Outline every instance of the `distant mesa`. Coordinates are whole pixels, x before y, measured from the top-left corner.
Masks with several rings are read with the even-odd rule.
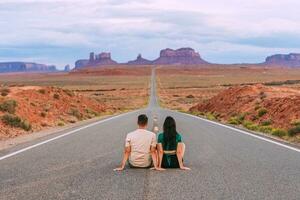
[[[70,72],[71,68],[70,65],[66,65],[64,69],[64,72]]]
[[[163,50],[162,51],[161,49],[159,58],[158,58],[153,61],[143,58],[141,54],[139,54],[135,60],[130,61],[124,64],[131,65],[182,65],[180,64],[189,65],[194,65],[209,64],[207,61],[203,60],[198,52],[195,52],[195,50],[191,48],[182,48],[175,50],[168,48]],[[118,64],[117,62],[111,59],[111,57],[110,53],[102,53],[98,55],[95,56],[93,52],[92,52],[89,59],[85,59],[77,60],[75,63],[75,68],[78,69],[84,67],[103,65],[114,65]]]
[[[81,60],[77,60],[75,63],[75,67],[76,69],[84,67],[88,65],[89,61],[90,60],[84,59],[79,59]]]
[[[94,54],[94,52],[91,52],[88,60],[86,59],[82,59],[75,62],[75,68],[88,67],[92,67],[100,65],[114,65],[118,64],[117,62],[111,59],[111,54],[109,53],[103,52],[97,55]]]
[[[152,63],[152,61],[148,60],[143,58],[141,54],[139,54],[135,60],[131,61],[130,61],[126,64],[131,65],[151,65]]]
[[[263,64],[277,66],[296,67],[300,67],[300,54],[294,53],[290,53],[292,54],[278,54],[267,57],[265,63]]]
[[[0,73],[20,72],[53,72],[57,71],[56,66],[52,65],[39,64],[35,63],[27,62],[3,62],[1,63],[0,64]]]
[[[191,48],[182,48],[175,50],[167,48],[168,49],[161,50],[159,58],[153,61],[153,64],[164,65],[184,64],[189,65],[203,64],[207,64],[209,63],[204,60],[203,60],[198,52],[195,52],[195,50]]]
[[[210,63],[201,58],[200,54],[193,49],[188,47],[186,48],[181,48],[174,50],[169,48],[161,50],[158,58],[154,60],[150,60],[143,58],[140,53],[135,60],[130,61],[126,63],[121,63],[124,65],[190,65],[206,65]],[[0,62],[0,73],[28,72],[57,72],[56,66],[52,65],[40,64],[32,62]],[[267,57],[263,63],[258,63],[254,65],[260,66],[275,67],[300,67],[300,53],[291,53],[289,54],[278,54]],[[121,65],[115,61],[111,57],[111,53],[107,52],[103,52],[99,54],[94,54],[94,52],[91,52],[88,59],[80,59],[75,62],[75,69],[72,71],[80,69],[84,69],[87,67],[95,67],[115,65]],[[65,72],[69,72],[71,69],[70,65],[66,65],[64,69]]]

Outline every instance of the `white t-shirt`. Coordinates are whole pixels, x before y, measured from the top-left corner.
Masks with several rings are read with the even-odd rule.
[[[156,141],[156,136],[154,133],[144,129],[138,129],[128,134],[127,133],[125,146],[127,147],[131,146],[131,152],[129,158],[129,160],[130,164],[136,167],[149,167],[151,164],[151,160],[150,147],[156,147],[157,142]]]

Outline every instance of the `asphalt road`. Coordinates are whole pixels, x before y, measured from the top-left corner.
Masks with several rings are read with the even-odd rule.
[[[300,154],[299,150],[276,144],[218,124],[184,114],[162,109],[158,105],[155,93],[155,81],[152,80],[151,95],[148,109],[136,111],[83,127],[79,130],[71,130],[64,133],[59,133],[0,152],[0,199],[22,199],[26,200],[35,199],[170,199],[296,199],[300,200]],[[187,147],[185,162],[187,166],[191,167],[192,171],[170,170],[159,172],[143,169],[127,169],[122,172],[114,172],[113,168],[117,167],[121,160],[125,136],[127,132],[134,130],[137,116],[141,113],[146,113],[150,118],[149,130],[154,127],[153,119],[158,118],[156,123],[160,128],[166,115],[173,116],[177,121],[179,130]],[[151,79],[155,79],[154,72]]]

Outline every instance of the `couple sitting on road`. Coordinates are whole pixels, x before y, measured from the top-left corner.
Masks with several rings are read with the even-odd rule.
[[[114,171],[119,171],[124,170],[126,164],[128,159],[128,163],[131,168],[149,168],[161,171],[166,169],[164,168],[179,168],[185,170],[189,170],[189,168],[185,167],[183,163],[183,158],[185,151],[185,146],[182,141],[181,136],[176,130],[176,124],[175,120],[171,117],[166,117],[163,127],[163,133],[158,134],[158,138],[156,141],[156,134],[147,130],[146,129],[148,123],[148,119],[146,115],[139,115],[138,118],[138,124],[139,128],[132,132],[127,134],[126,138],[124,155],[121,166]]]

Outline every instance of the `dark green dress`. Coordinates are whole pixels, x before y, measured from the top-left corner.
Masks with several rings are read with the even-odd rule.
[[[179,164],[176,153],[168,154],[164,153],[163,156],[162,163],[161,167],[164,168],[179,168]],[[166,151],[176,151],[177,149],[177,144],[183,141],[180,134],[177,134],[176,137],[176,146],[170,146],[169,144],[165,144],[164,142],[164,138],[163,133],[160,133],[158,136],[158,143],[162,144],[163,150]]]

